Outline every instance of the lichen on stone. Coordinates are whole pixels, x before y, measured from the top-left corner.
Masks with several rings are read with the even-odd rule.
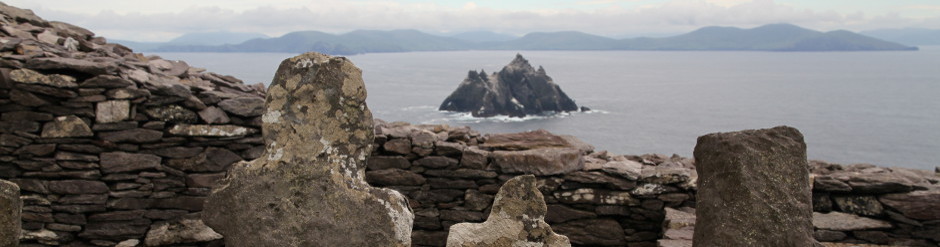
[[[371,152],[374,132],[372,115],[365,103],[366,93],[360,70],[345,58],[312,53],[307,53],[282,61],[268,92],[262,117],[262,138],[265,143],[265,150],[260,159],[235,165],[210,196],[203,214],[206,224],[225,236],[227,246],[410,246],[413,215],[404,196],[395,191],[371,187],[365,181],[365,162]]]

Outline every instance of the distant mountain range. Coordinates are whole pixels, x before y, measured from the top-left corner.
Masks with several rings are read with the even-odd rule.
[[[122,44],[138,51],[150,51],[177,46],[211,46],[231,44],[238,44],[252,39],[263,38],[269,38],[269,36],[259,33],[225,32],[220,31],[218,32],[210,32],[188,33],[167,42],[141,42],[121,40],[110,40],[113,42]]]
[[[443,36],[430,34],[414,30],[397,30],[387,31],[359,30],[337,35],[316,31],[292,32],[276,38],[258,38],[225,44],[208,44],[172,42],[154,46],[139,46],[133,43],[124,43],[137,51],[182,52],[281,52],[298,53],[312,51],[336,55],[384,52],[477,50],[733,50],[756,51],[863,51],[886,50],[917,50],[917,48],[842,30],[827,32],[820,32],[789,24],[771,24],[749,29],[726,27],[705,27],[689,33],[669,37],[617,39],[573,31],[531,33],[521,37],[489,32],[473,32]]]
[[[940,45],[940,29],[907,28],[901,29],[882,29],[859,32],[861,34],[885,40],[896,42],[907,45]]]
[[[460,33],[448,34],[442,35],[445,36],[450,37],[466,41],[479,43],[486,42],[501,42],[508,41],[519,38],[518,36],[508,34],[492,32],[488,31],[473,31],[471,32],[466,32]]]

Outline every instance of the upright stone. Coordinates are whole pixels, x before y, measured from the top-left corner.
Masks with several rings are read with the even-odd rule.
[[[265,150],[259,159],[234,164],[207,200],[203,214],[205,223],[224,236],[226,246],[410,246],[413,215],[404,197],[396,191],[372,187],[365,182],[365,162],[371,152],[374,134],[372,116],[365,103],[366,93],[360,70],[345,58],[328,56],[316,53],[305,53],[282,62],[267,93],[262,125]]]
[[[0,246],[18,246],[21,227],[22,202],[20,196],[19,187],[14,183],[4,180],[0,180]]]
[[[805,144],[801,133],[795,128],[781,126],[776,128],[711,134],[699,137],[694,152],[699,176],[698,181],[696,229],[693,246],[818,246],[813,237],[811,193]]]
[[[482,223],[461,223],[451,226],[447,240],[446,247],[480,247],[484,246],[497,247],[534,246],[554,247],[571,245],[567,237],[555,233],[552,229],[544,220],[547,210],[544,198],[538,188],[535,177],[531,175],[522,175],[509,180],[501,187],[495,198],[492,209],[486,221]]]

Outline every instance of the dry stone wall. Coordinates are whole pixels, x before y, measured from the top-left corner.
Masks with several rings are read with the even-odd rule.
[[[893,167],[879,167],[867,164],[843,165],[812,161],[810,166],[813,179],[814,237],[821,242],[861,243],[906,246],[940,246],[940,186],[940,173],[928,171]]]
[[[263,148],[259,129],[264,92],[261,86],[249,86],[232,77],[206,72],[180,61],[172,61],[136,53],[118,44],[109,43],[87,30],[64,23],[45,21],[28,11],[0,4],[0,55],[0,178],[7,179],[18,185],[24,203],[22,216],[23,246],[43,245],[110,246],[129,239],[144,240],[149,231],[175,225],[195,226],[194,233],[204,233],[207,228],[179,219],[202,210],[204,201],[215,181],[223,176],[230,164],[259,156]],[[154,235],[152,243],[169,244],[185,243],[189,237]]]
[[[654,246],[661,235],[661,226],[666,207],[693,207],[695,176],[690,159],[657,155],[632,156],[612,155],[605,152],[594,152],[592,147],[570,136],[558,136],[542,130],[525,133],[482,135],[466,127],[451,127],[443,125],[413,125],[398,122],[377,124],[375,150],[368,163],[366,178],[370,184],[396,189],[409,197],[415,216],[412,244],[416,246],[446,246],[448,228],[459,222],[484,222],[490,213],[491,204],[501,185],[511,178],[524,174],[535,174],[538,187],[548,205],[545,220],[557,234],[567,236],[573,246]],[[524,167],[520,162],[529,162]]]

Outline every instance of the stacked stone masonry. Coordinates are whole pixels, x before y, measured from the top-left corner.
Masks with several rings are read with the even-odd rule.
[[[205,226],[198,215],[210,190],[233,163],[257,158],[264,151],[260,131],[264,89],[261,85],[246,85],[235,78],[204,71],[181,62],[135,53],[123,46],[111,43],[87,30],[66,23],[46,21],[25,10],[0,4],[0,171],[0,178],[18,184],[23,204],[21,246],[175,246],[219,246],[223,237]],[[540,131],[508,135],[482,135],[466,127],[379,122],[366,176],[369,184],[398,190],[407,197],[415,214],[412,243],[416,246],[444,246],[449,226],[462,222],[484,222],[496,192],[505,181],[522,174],[534,174],[547,204],[546,220],[558,234],[567,236],[574,246],[656,246],[659,239],[669,237],[663,230],[667,207],[694,213],[696,173],[691,158],[657,155],[627,156],[598,151],[574,138]],[[815,237],[824,242],[890,244],[935,247],[940,241],[940,192],[937,173],[919,170],[810,162],[814,182],[813,197]]]
[[[249,86],[236,79],[188,66],[185,62],[165,60],[155,56],[144,56],[118,44],[109,43],[87,30],[64,23],[45,21],[28,11],[0,4],[0,55],[0,177],[20,186],[23,203],[21,246],[45,245],[112,246],[130,239],[149,245],[181,244],[193,238],[208,243],[221,237],[202,225],[189,220],[202,210],[204,201],[215,181],[223,176],[231,163],[257,158],[262,151],[259,127],[264,94],[262,85]],[[176,229],[188,229],[191,236],[172,236],[179,233],[159,233],[171,225]]]
[[[559,136],[543,131],[510,134],[482,135],[466,127],[452,127],[440,125],[413,125],[398,122],[377,124],[375,150],[368,163],[367,180],[370,184],[396,189],[409,197],[415,218],[412,243],[416,246],[445,246],[449,227],[460,222],[485,222],[496,193],[506,180],[525,174],[535,174],[539,190],[543,193],[548,209],[545,219],[557,233],[568,237],[573,246],[655,246],[660,236],[665,207],[694,207],[695,170],[690,169],[692,159],[654,155],[634,156],[612,155],[605,152],[593,152],[593,148],[571,137]],[[529,166],[518,165],[531,161]]]

